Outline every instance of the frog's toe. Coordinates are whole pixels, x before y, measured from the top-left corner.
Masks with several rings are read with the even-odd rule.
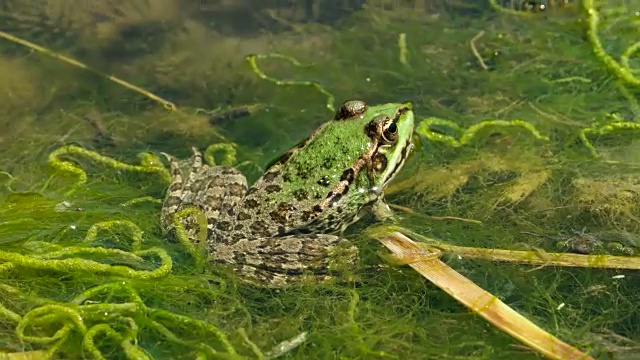
[[[172,172],[175,171],[179,168],[178,161],[175,157],[169,154],[164,152],[160,152],[160,156],[161,154],[167,161],[169,165]]]
[[[200,168],[203,164],[203,155],[196,147],[192,147],[191,149],[193,154],[193,163],[192,167],[195,169]]]
[[[183,186],[183,180],[181,172],[179,163],[177,159],[166,153],[160,153],[168,159],[169,163],[171,180],[163,206],[163,208],[167,207],[167,202],[175,201],[175,198],[180,198]]]

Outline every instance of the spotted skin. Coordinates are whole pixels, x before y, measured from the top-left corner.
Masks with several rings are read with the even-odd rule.
[[[277,287],[306,280],[320,282],[333,278],[336,270],[357,262],[357,248],[338,235],[350,224],[357,220],[371,208],[378,208],[383,203],[382,190],[402,166],[412,145],[413,115],[408,104],[385,104],[370,108],[361,102],[353,101],[344,104],[333,119],[319,128],[306,139],[269,165],[264,175],[248,189],[246,178],[235,168],[223,166],[210,166],[204,163],[202,154],[194,147],[191,159],[180,161],[168,155],[172,179],[162,208],[161,223],[163,230],[175,237],[174,215],[182,209],[192,207],[203,213],[207,220],[207,235],[201,234],[199,225],[194,216],[185,216],[178,219],[187,232],[190,241],[195,242],[205,238],[211,261],[228,265],[241,277],[256,284]],[[373,160],[384,156],[385,161]]]
[[[321,282],[331,278],[331,269],[336,266],[357,261],[357,249],[336,235],[324,234],[303,234],[274,237],[261,237],[269,233],[270,227],[267,222],[253,221],[251,216],[241,211],[236,214],[234,210],[242,201],[247,190],[246,179],[236,168],[219,166],[212,167],[202,163],[202,154],[194,148],[190,167],[187,162],[180,162],[169,156],[172,179],[162,210],[162,227],[173,236],[175,229],[172,215],[184,208],[194,207],[204,214],[207,219],[207,236],[211,256],[214,261],[232,266],[238,274],[250,281],[276,287],[288,284],[306,274],[306,279],[315,282]],[[185,216],[180,219],[191,241],[197,243],[200,236],[197,221],[191,216]],[[249,203],[258,204],[254,199],[247,199]],[[280,219],[276,222],[280,224],[284,220]],[[333,252],[341,256],[331,256]]]

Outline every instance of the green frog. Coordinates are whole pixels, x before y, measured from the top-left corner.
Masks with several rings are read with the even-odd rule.
[[[403,166],[413,146],[414,117],[411,103],[392,103],[370,106],[362,101],[353,100],[343,103],[333,119],[323,124],[306,139],[271,163],[264,174],[248,189],[246,177],[235,168],[224,166],[210,166],[204,163],[202,154],[194,147],[192,159],[180,162],[168,155],[172,178],[162,209],[161,224],[164,231],[170,235],[175,232],[174,215],[183,208],[196,207],[207,219],[206,234],[200,234],[202,227],[194,216],[181,217],[179,221],[186,229],[190,240],[206,239],[206,247],[211,261],[231,266],[240,277],[257,284],[277,287],[298,282],[304,279],[321,282],[332,278],[336,268],[354,263],[357,259],[357,249],[340,235],[344,229],[370,211],[379,219],[387,219],[392,215],[383,198],[383,190]]]

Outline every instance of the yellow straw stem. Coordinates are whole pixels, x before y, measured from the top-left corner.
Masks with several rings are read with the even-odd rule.
[[[160,97],[146,90],[125,81],[114,76],[103,73],[88,66],[74,59],[52,51],[46,48],[2,31],[0,31],[0,37],[4,38],[8,40],[57,59],[72,65],[89,71],[106,78],[124,87],[139,93],[163,105],[168,111],[174,111],[178,108],[175,104]]]

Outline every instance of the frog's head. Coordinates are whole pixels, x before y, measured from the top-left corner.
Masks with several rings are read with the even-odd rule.
[[[357,117],[366,120],[364,130],[370,141],[368,150],[363,157],[364,163],[359,172],[368,176],[372,192],[379,195],[402,167],[413,147],[412,139],[414,123],[414,115],[412,111],[412,103],[390,103],[368,107],[363,101],[346,101],[336,115],[336,120]]]

